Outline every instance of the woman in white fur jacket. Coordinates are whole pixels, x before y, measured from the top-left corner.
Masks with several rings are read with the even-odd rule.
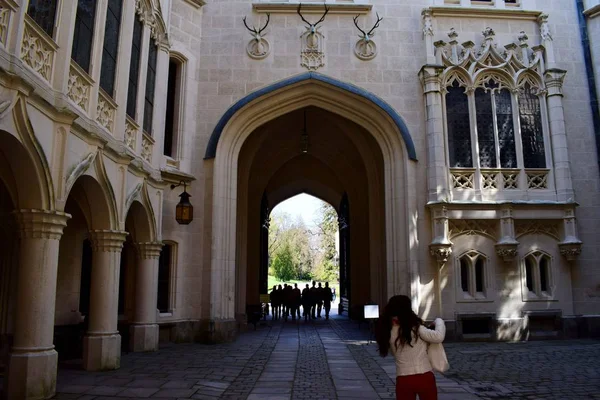
[[[376,335],[380,356],[385,357],[390,353],[394,354],[396,367],[396,400],[416,400],[418,394],[420,400],[437,400],[437,389],[435,379],[427,352],[429,343],[441,343],[445,336],[445,325],[443,320],[438,318],[434,321],[435,329],[429,329],[423,324],[423,320],[416,315],[412,309],[410,298],[402,295],[391,297],[379,321]]]

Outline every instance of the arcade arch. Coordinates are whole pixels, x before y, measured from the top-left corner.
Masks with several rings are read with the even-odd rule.
[[[212,197],[212,228],[211,281],[211,314],[215,335],[231,336],[236,330],[235,316],[240,317],[244,310],[244,304],[258,296],[254,280],[258,274],[250,273],[257,258],[260,199],[265,191],[273,197],[269,202],[304,191],[332,201],[347,192],[354,223],[368,228],[363,232],[374,232],[374,239],[364,233],[364,241],[356,240],[358,244],[369,243],[368,248],[356,262],[369,266],[369,292],[361,295],[360,302],[376,301],[380,303],[391,293],[410,293],[418,308],[417,223],[416,194],[409,194],[408,187],[415,187],[415,151],[408,131],[398,115],[374,95],[324,76],[312,73],[292,78],[256,92],[232,106],[216,127],[207,150],[207,169],[212,172],[212,186],[205,188]],[[307,154],[300,154],[304,109],[313,114],[307,121],[310,146]],[[311,129],[320,133],[311,135]]]

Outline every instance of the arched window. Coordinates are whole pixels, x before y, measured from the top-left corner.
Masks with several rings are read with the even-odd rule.
[[[479,300],[487,298],[487,285],[486,283],[488,280],[486,268],[487,258],[481,253],[474,251],[470,251],[459,258],[458,263],[459,272],[458,272],[461,292],[463,300]]]
[[[57,5],[57,0],[29,0],[27,13],[36,23],[39,27],[51,37],[53,37],[56,17]]]
[[[446,110],[449,152],[451,167],[459,168],[464,167],[469,168],[473,166],[472,158],[471,137],[468,97],[465,92],[465,88],[461,86],[456,79],[453,84],[447,88],[446,101]]]
[[[523,284],[524,300],[543,300],[553,296],[552,282],[551,259],[547,254],[537,251],[525,257],[522,268],[523,270]]]
[[[96,8],[96,0],[78,0],[75,23],[71,58],[86,72],[89,73],[94,27]]]
[[[525,168],[546,168],[546,164],[544,144],[541,115],[540,102],[539,98],[534,89],[527,81],[520,90],[518,95],[519,113],[523,151],[524,164]]]
[[[108,0],[107,15],[105,25],[105,34],[103,43],[102,64],[100,79],[100,86],[108,96],[114,97],[114,85],[117,63],[117,59],[119,40],[123,0]]]
[[[172,56],[169,62],[169,66],[166,115],[164,143],[164,155],[175,159],[179,159],[178,151],[182,118],[184,89],[183,85],[184,69],[185,65],[183,60],[179,57]]]

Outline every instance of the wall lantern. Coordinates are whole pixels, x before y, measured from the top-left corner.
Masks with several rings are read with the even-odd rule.
[[[179,202],[176,207],[176,219],[178,223],[183,225],[187,225],[191,223],[193,219],[193,207],[189,201],[189,199],[191,196],[186,190],[187,183],[183,181],[176,185],[171,185],[171,190],[182,185],[184,186],[184,191],[178,196],[181,198]]]

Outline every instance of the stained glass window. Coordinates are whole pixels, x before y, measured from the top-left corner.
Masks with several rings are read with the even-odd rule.
[[[143,24],[138,18],[134,18],[134,28],[131,52],[131,56],[128,91],[127,104],[126,112],[130,117],[135,119],[136,108],[139,77],[139,67],[141,55],[141,46],[143,30]]]
[[[525,168],[545,168],[546,166],[544,143],[541,116],[541,111],[539,98],[529,83],[526,83],[520,91],[518,96],[522,143]]]
[[[460,87],[459,83],[455,81],[453,85],[448,88],[448,92],[446,96],[446,108],[448,135],[448,139],[450,162],[450,167],[473,167],[472,159],[471,136],[468,98],[463,87]]]
[[[152,134],[152,124],[154,104],[155,84],[156,73],[157,57],[158,50],[156,44],[156,42],[153,38],[149,43],[148,68],[147,67],[146,83],[145,98],[144,113],[143,128],[146,133]]]
[[[506,89],[503,89],[495,94],[495,103],[497,122],[498,138],[500,154],[500,168],[517,168],[517,162],[514,131],[514,122],[512,104],[512,95],[510,91]]]
[[[36,23],[45,32],[51,37],[53,37],[53,32],[55,23],[57,4],[57,0],[30,0],[28,6],[27,13]]]
[[[78,0],[78,4],[77,8],[71,57],[84,71],[89,72],[94,25],[96,5],[96,0]]]
[[[100,86],[110,97],[114,96],[114,83],[116,71],[121,17],[123,0],[108,0],[108,6],[105,27],[105,33],[103,45],[102,64],[100,80]]]
[[[477,123],[477,135],[479,150],[480,168],[493,168],[497,167],[496,158],[496,149],[493,120],[492,97],[491,92],[479,87],[475,92],[475,96]]]

